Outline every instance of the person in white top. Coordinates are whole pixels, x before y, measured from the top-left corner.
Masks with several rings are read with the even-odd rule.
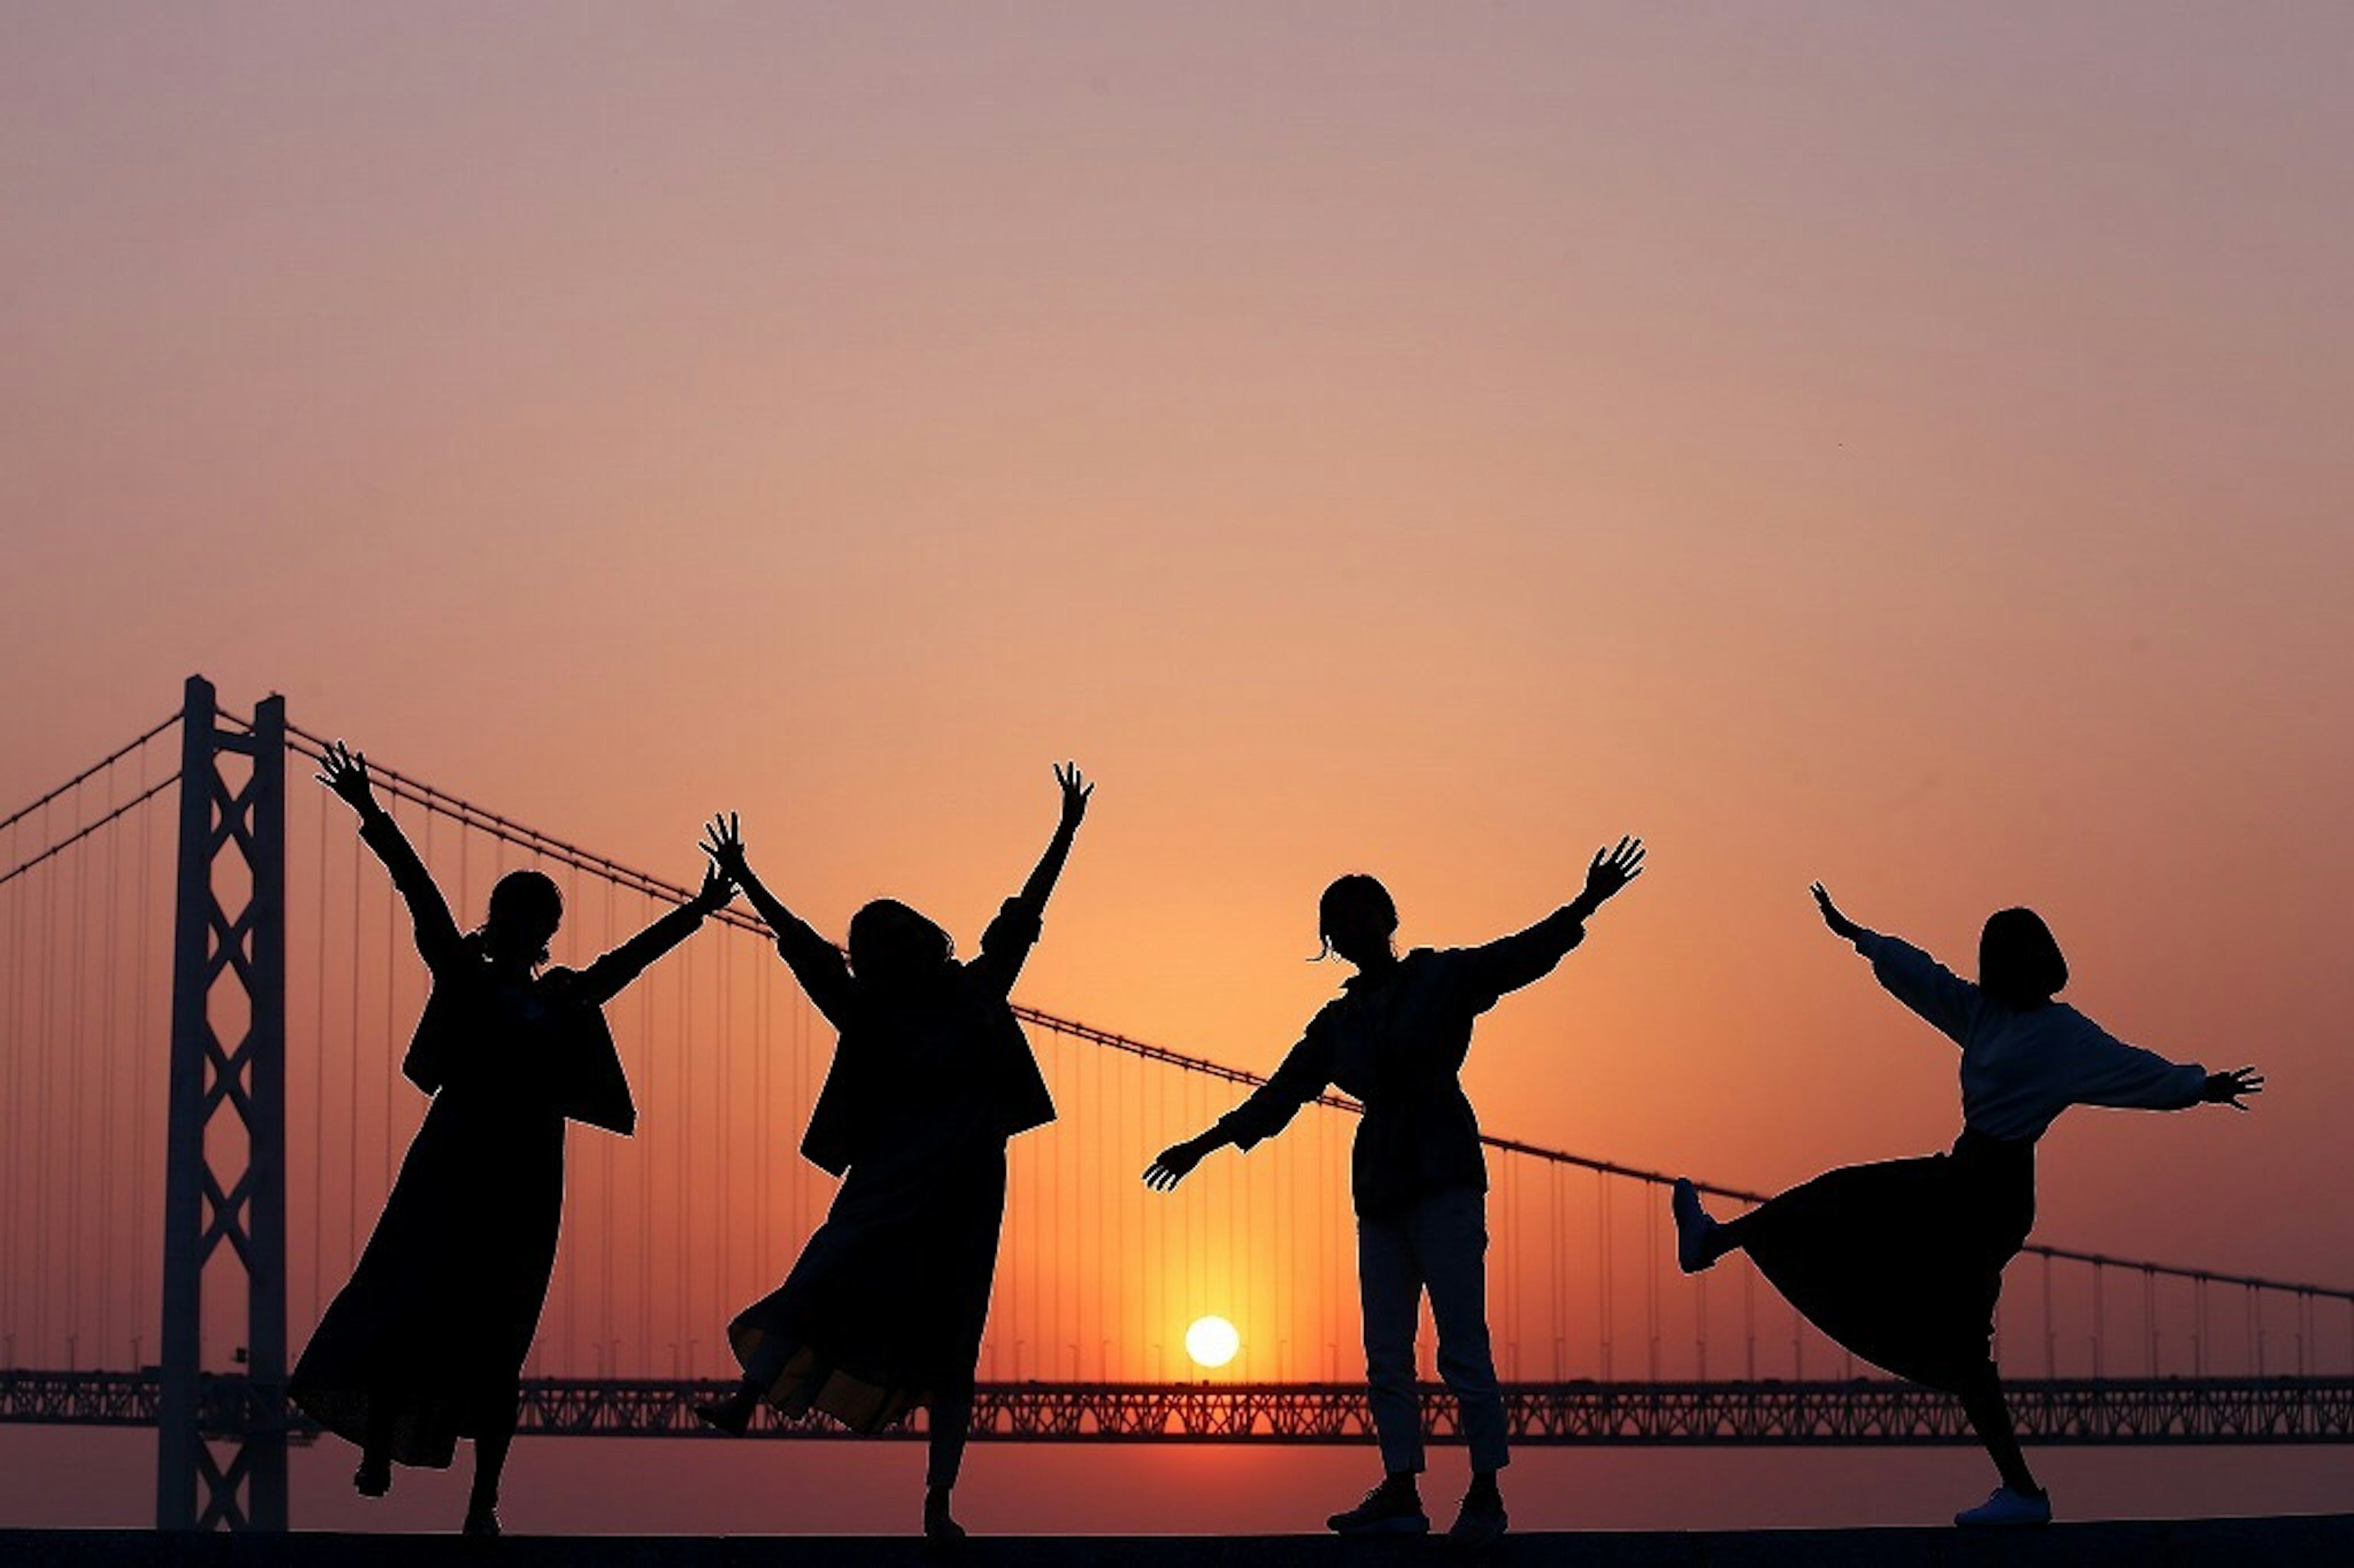
[[[1991,1354],[1992,1319],[2005,1264],[2023,1246],[2034,1217],[2034,1144],[2063,1109],[2076,1104],[2168,1110],[2211,1102],[2242,1109],[2264,1081],[2252,1067],[2214,1074],[2117,1041],[2071,1006],[2053,1000],[2069,980],[2064,957],[2044,921],[2029,908],[2001,909],[1985,923],[1977,984],[1962,980],[1920,949],[1849,920],[1819,883],[1811,887],[1826,924],[1872,962],[1875,978],[1900,1001],[1959,1045],[1964,1128],[1949,1154],[1836,1169],[1725,1223],[1710,1217],[1690,1181],[1678,1181],[1672,1197],[1681,1268],[1694,1273],[1741,1249],[1793,1305],[1829,1338],[1892,1372],[1956,1394],[2002,1478],[1987,1502],[1956,1514],[1956,1524],[2035,1524],[2051,1520],[2051,1499],[2029,1469],[2015,1434]]]

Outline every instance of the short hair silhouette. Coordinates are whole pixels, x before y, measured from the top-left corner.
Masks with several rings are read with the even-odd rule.
[[[881,898],[869,902],[854,914],[848,927],[847,943],[853,972],[861,981],[878,981],[887,986],[907,980],[917,980],[950,962],[954,957],[954,940],[946,930],[914,908],[894,899]]]
[[[562,894],[554,880],[539,871],[525,869],[509,873],[495,884],[490,895],[485,922],[475,935],[476,945],[483,953],[519,952],[536,966],[548,961],[547,943],[560,927],[563,909]]]
[[[1389,935],[1396,930],[1398,916],[1394,899],[1383,884],[1368,874],[1352,873],[1336,879],[1323,891],[1319,902],[1320,959],[1333,952],[1331,938],[1336,928],[1346,927],[1371,927]]]
[[[1978,976],[1982,990],[1996,1001],[2019,1010],[2046,1005],[2069,981],[2068,967],[2055,938],[2041,916],[2024,906],[1999,910],[1988,918],[1981,936]]]

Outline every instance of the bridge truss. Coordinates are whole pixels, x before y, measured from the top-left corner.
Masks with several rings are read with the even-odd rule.
[[[1975,1445],[1957,1401],[1937,1391],[1885,1378],[1808,1381],[1517,1383],[1503,1389],[1512,1442],[1529,1446],[1903,1446]],[[971,1432],[976,1441],[1323,1445],[1371,1443],[1373,1432],[1362,1384],[997,1383],[978,1387]],[[2020,1436],[2036,1444],[2089,1446],[2293,1445],[2354,1441],[2354,1377],[2027,1379],[2005,1385]],[[693,1404],[726,1393],[729,1384],[709,1380],[538,1378],[525,1383],[520,1430],[526,1435],[571,1437],[707,1438],[718,1436],[694,1416]],[[0,1423],[134,1427],[158,1425],[163,1380],[154,1372],[0,1372]],[[319,1435],[304,1416],[288,1414],[246,1376],[209,1374],[199,1383],[198,1428],[217,1440],[272,1429],[301,1444]],[[817,1416],[792,1419],[763,1408],[749,1436],[779,1440],[841,1440],[853,1435]],[[1423,1389],[1426,1432],[1437,1444],[1460,1443],[1453,1402],[1439,1384]],[[923,1437],[921,1413],[880,1436],[886,1440]]]

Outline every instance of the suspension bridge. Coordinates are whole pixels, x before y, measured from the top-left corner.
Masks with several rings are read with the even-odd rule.
[[[0,821],[0,1024],[7,1107],[0,1173],[0,1422],[154,1427],[159,1528],[284,1529],[288,1446],[315,1436],[282,1397],[290,1352],[349,1273],[425,1106],[397,1070],[427,983],[396,898],[337,801],[288,779],[325,744],[271,697],[240,716],[193,677],[178,708]],[[1348,1249],[1348,1100],[1328,1097],[1290,1134],[1172,1204],[1135,1180],[1148,1153],[1207,1123],[1257,1075],[1023,1006],[1065,1120],[1013,1145],[1009,1215],[973,1435],[1025,1442],[1352,1443],[1369,1441]],[[610,1007],[643,1116],[634,1141],[583,1133],[572,1139],[565,1238],[526,1379],[523,1431],[572,1436],[697,1437],[690,1404],[735,1375],[722,1328],[735,1308],[771,1287],[831,1199],[832,1185],[793,1153],[831,1043],[748,914],[732,908]],[[1516,1443],[1891,1445],[1971,1442],[1952,1400],[1856,1369],[1737,1261],[1688,1281],[1674,1273],[1659,1171],[1490,1136],[1490,1315]],[[2354,1440],[2354,1291],[2036,1244],[2013,1266],[1998,1333],[2021,1433],[2042,1444],[2312,1444]],[[465,919],[504,871],[531,864],[557,877],[567,900],[557,959],[581,963],[690,892],[403,772],[371,763],[384,797]],[[1214,1310],[1240,1326],[1243,1353],[1215,1372],[1184,1366],[1183,1326]],[[813,1440],[837,1429],[762,1411],[756,1435]],[[1451,1401],[1425,1401],[1437,1439],[1455,1438]],[[1703,1183],[1736,1204],[1759,1194]]]

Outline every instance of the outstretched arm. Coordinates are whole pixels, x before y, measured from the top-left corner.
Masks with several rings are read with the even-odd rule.
[[[1877,981],[1903,1005],[1958,1044],[1965,1044],[1979,998],[1979,987],[1959,978],[1925,952],[1899,938],[1868,929],[1841,913],[1822,884],[1819,882],[1809,886],[1827,927],[1870,960]]]
[[[1143,1172],[1143,1181],[1156,1191],[1171,1191],[1209,1153],[1230,1145],[1245,1150],[1284,1128],[1301,1108],[1320,1097],[1330,1085],[1334,1055],[1329,1033],[1320,1026],[1320,1015],[1267,1080],[1235,1108],[1199,1136],[1165,1149]]]
[[[749,867],[748,854],[736,812],[712,819],[701,847],[711,859],[716,871],[742,888],[750,903],[776,935],[779,951],[814,1004],[837,1028],[843,1025],[854,984],[843,952],[788,908]]]
[[[2067,1099],[2073,1103],[2125,1108],[2179,1110],[2201,1104],[2226,1104],[2245,1112],[2244,1097],[2262,1092],[2264,1079],[2253,1066],[2210,1074],[2201,1065],[2176,1063],[2154,1052],[2116,1040],[2088,1022],[2086,1029],[2071,1042],[2072,1049],[2053,1059]]]
[[[322,770],[315,777],[354,810],[359,818],[361,838],[381,860],[411,914],[416,944],[429,968],[437,971],[463,953],[463,941],[444,895],[398,825],[374,797],[364,754],[354,754],[339,740],[330,744],[321,759]]]
[[[1641,874],[1646,851],[1640,838],[1623,837],[1614,848],[1598,849],[1589,865],[1584,887],[1575,899],[1529,928],[1460,954],[1466,983],[1476,993],[1482,1012],[1500,996],[1543,978],[1584,940],[1585,921]]]
[[[662,916],[631,938],[591,962],[579,975],[577,983],[580,996],[593,1004],[602,1006],[631,983],[655,960],[693,934],[708,916],[726,906],[734,897],[735,885],[715,862],[708,866],[698,892],[692,899]]]
[[[1037,940],[1044,907],[1066,864],[1078,828],[1084,819],[1094,785],[1086,780],[1075,764],[1066,762],[1053,769],[1061,793],[1060,819],[1047,847],[1019,893],[1004,905],[981,938],[981,954],[969,968],[981,981],[1001,994],[1010,993],[1029,952]]]

